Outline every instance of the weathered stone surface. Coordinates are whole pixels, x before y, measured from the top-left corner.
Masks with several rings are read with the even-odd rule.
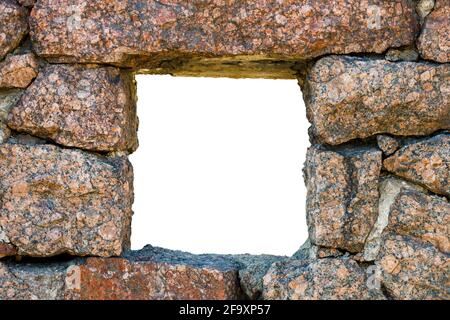
[[[6,123],[8,113],[13,106],[17,103],[23,91],[19,90],[7,90],[5,91],[0,91],[0,144],[4,143],[10,136],[11,132],[9,128]]]
[[[126,251],[121,258],[78,258],[66,261],[53,260],[45,263],[20,263],[7,260],[0,262],[0,299],[68,299],[72,300],[85,299],[89,300],[118,299],[233,299],[249,298],[244,296],[240,286],[238,273],[244,272],[240,283],[256,297],[262,292],[262,278],[272,263],[288,258],[265,255],[218,255],[210,254],[196,255],[179,251],[175,251],[149,246],[139,251]]]
[[[400,61],[417,61],[419,57],[419,55],[415,48],[412,46],[407,46],[409,47],[401,48],[393,48],[389,49],[385,56],[385,59],[389,61],[395,62]]]
[[[414,143],[410,143],[404,146],[391,156],[383,161],[383,165],[385,169],[401,177],[424,186],[430,190],[436,193],[450,196],[450,133],[444,133],[433,137],[424,139]]]
[[[37,75],[38,73],[38,63],[33,53],[28,53],[26,54],[12,55],[8,55],[4,61],[0,62],[0,88],[26,88]]]
[[[0,3],[0,60],[2,60],[6,55],[17,47],[25,35],[28,31],[27,15],[28,16],[27,10],[23,8],[13,0],[2,0]]]
[[[292,257],[292,259],[300,260],[311,259],[316,260],[314,259],[319,259],[331,257],[339,257],[344,255],[344,253],[338,249],[322,247],[312,244],[309,237],[302,246],[296,251]]]
[[[352,252],[359,252],[363,249],[364,243],[378,216],[378,182],[381,169],[382,153],[377,148],[355,147],[344,147],[332,149],[328,149],[318,146],[313,146],[308,149],[304,172],[307,189],[307,219],[310,239],[313,244],[326,247],[343,249]]]
[[[399,193],[404,190],[416,190],[422,192],[426,191],[421,187],[407,182],[397,177],[388,175],[381,177],[379,187],[380,196],[379,200],[378,215],[377,220],[365,242],[363,257],[365,261],[371,261],[375,260],[379,252],[382,241],[382,235],[384,230],[388,224],[391,207]]]
[[[35,5],[36,0],[17,0],[17,2],[23,6],[27,7],[31,7]]]
[[[11,110],[8,120],[8,124],[12,129],[52,140],[62,145],[98,151],[116,151],[121,150],[134,151],[137,147],[137,125],[135,88],[132,76],[129,72],[123,71],[113,67],[93,67],[62,65],[50,65],[40,72],[33,84],[26,91],[18,104]]]
[[[386,156],[392,155],[400,146],[400,143],[393,137],[386,135],[378,135],[377,138],[377,142],[378,146],[383,152]]]
[[[425,59],[432,60],[444,63],[445,62],[450,62],[450,2],[447,0],[437,0],[433,11],[427,17],[421,33],[417,41],[417,46],[421,55]]]
[[[393,63],[385,60],[343,56],[330,56],[321,59],[312,66],[304,80],[300,79],[307,109],[307,116],[312,125],[311,131],[312,135],[321,141],[332,145],[336,145],[357,138],[364,138],[380,133],[387,133],[395,135],[426,135],[438,130],[450,128],[450,64],[440,65],[428,63],[400,62]]]
[[[336,4],[335,0],[308,0],[279,2],[275,0],[254,2],[244,1],[191,1],[171,0],[162,2],[137,0],[127,1],[116,0],[112,3],[76,0],[42,0],[36,4],[30,18],[31,34],[35,49],[38,54],[54,62],[77,62],[108,63],[120,66],[134,66],[159,69],[162,61],[207,57],[220,57],[241,56],[242,61],[272,58],[279,60],[289,60],[308,59],[331,53],[372,52],[382,53],[388,48],[411,44],[419,27],[414,2],[407,0],[392,1],[374,0],[370,3],[353,0]]]
[[[64,281],[67,267],[67,263],[26,263],[0,262],[0,300],[61,300],[64,296],[64,289],[65,285]]]
[[[42,257],[66,253],[77,255],[92,255],[105,256],[120,255],[123,249],[129,247],[130,226],[132,213],[131,208],[133,197],[133,178],[131,165],[125,157],[108,158],[73,149],[62,149],[56,146],[43,144],[35,145],[31,144],[5,143],[0,146],[0,227],[10,244],[16,247],[19,255]]]
[[[450,259],[449,255],[441,252],[431,244],[419,241],[409,237],[391,235],[386,238],[383,244],[377,264],[381,271],[381,280],[390,297],[394,299],[403,299],[407,300],[416,299],[450,299],[449,289],[450,283],[449,279],[450,271]]]
[[[223,256],[207,255],[194,255],[177,251],[173,251],[147,246],[143,250],[131,253],[122,258],[88,258],[85,263],[73,268],[68,275],[70,281],[65,282],[70,284],[66,289],[66,299],[72,299],[94,300],[113,299],[135,300],[158,299],[238,299],[240,295],[237,264],[233,260]]]
[[[446,199],[439,197],[425,194],[415,190],[403,190],[396,198],[390,209],[389,222],[386,231],[399,235],[410,236],[432,244],[439,250],[450,255],[450,205]]]
[[[271,266],[276,262],[287,259],[287,257],[264,255],[257,256],[245,255],[241,255],[237,256],[233,256],[240,264],[239,274],[240,284],[242,290],[246,298],[254,300],[260,298],[263,290],[263,278]]]
[[[264,282],[263,299],[282,300],[316,300],[345,299],[350,300],[373,299],[385,299],[379,290],[375,288],[371,288],[367,285],[366,272],[354,261],[350,259],[337,259],[329,258],[312,261],[308,260],[291,260],[275,263],[264,277]]]
[[[416,10],[419,15],[422,19],[426,17],[433,9],[435,4],[435,0],[419,0],[416,7]]]

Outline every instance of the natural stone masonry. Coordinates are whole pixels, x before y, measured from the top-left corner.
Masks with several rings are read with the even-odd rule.
[[[53,62],[74,62],[106,63],[124,67],[137,66],[153,69],[164,68],[163,61],[178,59],[178,64],[189,58],[235,57],[237,62],[248,60],[304,60],[331,53],[375,52],[381,53],[390,47],[412,44],[419,26],[414,3],[408,0],[385,1],[381,0],[365,1],[354,0],[336,3],[332,0],[305,0],[284,2],[281,6],[279,1],[193,1],[171,0],[162,2],[138,0],[113,2],[72,0],[41,0],[35,6],[30,19],[32,41],[37,53]]]
[[[62,145],[97,151],[134,151],[137,147],[137,125],[135,87],[130,73],[113,67],[93,67],[62,65],[50,65],[42,71],[34,82],[26,91],[21,100],[11,111],[9,115],[8,125],[15,130],[50,139]]]
[[[0,60],[2,60],[6,55],[17,47],[28,31],[27,14],[27,10],[18,5],[14,0],[2,0],[0,3]]]
[[[389,222],[387,230],[392,232],[398,235],[411,236],[434,245],[440,251],[444,253],[450,254],[450,241],[449,237],[450,219],[450,205],[446,199],[435,196],[427,195],[415,190],[404,190],[397,195],[394,203],[390,206]]]
[[[322,300],[334,299],[356,300],[367,299],[384,299],[384,297],[378,289],[369,289],[367,285],[366,272],[355,261],[348,259],[335,259],[329,258],[314,261],[302,260],[294,260],[275,263],[264,277],[264,285],[263,298],[273,300]]]
[[[447,0],[437,0],[433,11],[427,16],[426,21],[419,38],[418,37],[417,46],[423,59],[433,60],[439,62],[450,62],[450,2]]]
[[[382,236],[384,229],[388,226],[390,213],[391,213],[391,207],[399,194],[405,190],[414,190],[422,192],[426,192],[422,187],[405,181],[395,176],[388,175],[380,178],[379,191],[380,193],[378,209],[378,216],[377,220],[365,242],[363,257],[365,261],[372,261],[376,260],[378,254],[382,243]]]
[[[145,299],[233,299],[244,298],[239,284],[238,271],[245,271],[248,265],[255,265],[260,261],[266,260],[273,262],[282,257],[241,255],[237,256],[225,255],[194,255],[188,253],[147,246],[139,251],[128,251],[120,258],[98,258],[76,259],[63,262],[33,263],[19,263],[10,261],[0,262],[0,299],[69,299],[73,300],[124,299],[140,300]],[[262,283],[262,275],[257,273],[255,274]]]
[[[389,62],[385,60],[342,56],[331,56],[318,60],[308,72],[305,80],[300,80],[307,109],[307,116],[312,125],[311,131],[314,136],[321,141],[332,145],[337,145],[356,138],[365,138],[380,133],[387,133],[395,135],[425,135],[430,134],[440,129],[450,129],[450,64],[440,65],[422,62],[418,63],[410,62]]]
[[[121,254],[123,249],[129,246],[131,212],[133,189],[132,185],[133,181],[132,169],[127,159],[123,157],[111,158],[96,155],[73,149],[64,149],[51,145],[30,145],[15,143],[7,143],[0,146],[0,232],[6,236],[8,243],[17,248],[18,254],[39,257],[51,256],[63,253],[82,255],[112,256]]]
[[[327,247],[344,249],[351,252],[359,252],[363,249],[365,240],[377,219],[378,211],[378,184],[381,167],[381,151],[374,148],[342,148],[338,150],[326,149],[319,146],[313,146],[308,149],[304,172],[307,189],[307,219],[310,239],[313,244]]]
[[[450,299],[449,289],[450,260],[449,255],[439,251],[436,247],[429,243],[423,242],[410,237],[389,235],[383,243],[382,249],[377,260],[377,264],[381,271],[381,280],[388,293],[391,298],[396,299],[410,300],[415,299]]]
[[[0,88],[26,88],[37,75],[38,73],[38,62],[33,53],[25,53],[27,54],[9,55],[7,56],[4,61],[0,62]]]
[[[390,157],[383,161],[383,165],[385,169],[395,174],[413,182],[420,184],[432,191],[439,194],[450,196],[450,134],[445,133],[429,138],[424,139],[414,143],[410,143],[403,147]]]
[[[0,0],[0,299],[444,299],[449,299],[450,249],[450,153],[450,89],[449,0],[300,0],[296,1],[130,0]],[[240,255],[197,255],[147,246],[141,251],[129,251],[133,195],[133,172],[127,156],[138,148],[135,73],[169,74],[182,76],[298,78],[306,104],[311,143],[303,172],[308,191],[306,208],[309,238],[292,257]]]

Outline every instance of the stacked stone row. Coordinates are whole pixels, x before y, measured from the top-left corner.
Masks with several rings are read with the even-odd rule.
[[[340,1],[336,0],[262,1],[166,1],[0,0],[0,299],[358,299],[448,299],[450,266],[450,38],[450,3],[446,0]],[[140,251],[130,251],[130,241],[133,195],[133,171],[127,156],[138,148],[135,73],[245,77],[298,78],[307,109],[312,146],[308,150],[303,174],[308,191],[306,209],[309,239],[293,257],[237,255],[195,255],[148,246]]]

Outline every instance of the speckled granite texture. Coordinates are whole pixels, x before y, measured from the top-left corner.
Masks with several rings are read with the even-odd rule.
[[[255,1],[233,0],[94,0],[0,0],[0,299],[96,300],[101,299],[378,299],[449,299],[450,269],[450,89],[449,0],[275,0]],[[129,251],[133,196],[133,171],[127,157],[138,148],[135,74],[161,74],[239,78],[298,79],[306,106],[311,144],[303,170],[308,193],[305,210],[310,238],[291,256],[193,254],[148,246],[138,251]]]

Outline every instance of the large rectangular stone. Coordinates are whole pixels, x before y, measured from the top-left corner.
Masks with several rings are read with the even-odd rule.
[[[126,157],[105,157],[74,149],[63,149],[54,145],[27,143],[15,143],[11,137],[10,142],[0,145],[0,242],[16,249],[18,255],[44,257],[67,253],[75,255],[113,256],[121,254],[123,249],[129,247],[133,196],[133,178],[132,167]]]
[[[356,52],[383,52],[390,47],[396,47],[413,43],[418,29],[418,22],[413,1],[405,0],[386,1],[382,0],[362,1],[358,0],[342,1],[329,0],[251,1],[221,1],[203,0],[187,1],[181,0],[155,1],[139,0],[125,1],[43,0],[36,3],[30,19],[31,33],[35,50],[41,56],[55,62],[80,62],[107,63],[121,66],[145,68],[158,72],[169,69],[173,73],[189,64],[192,58],[225,58],[223,65],[246,63],[250,60],[266,61],[269,66],[271,61],[304,60],[331,53],[342,54]],[[194,69],[203,62],[198,61],[190,66]],[[210,69],[223,61],[214,61]],[[284,68],[289,69],[292,65],[287,63]],[[228,57],[237,57],[233,62]],[[280,71],[286,77],[286,71]]]
[[[307,194],[306,212],[310,239],[313,244],[330,248],[336,248],[356,253],[362,251],[365,241],[377,219],[379,192],[378,188],[382,157],[381,151],[375,148],[359,147],[344,147],[333,149],[315,145],[308,149],[304,172]]]
[[[312,135],[320,141],[334,146],[356,138],[366,138],[379,133],[389,133],[395,135],[425,135],[430,134],[440,129],[450,129],[450,64],[439,65],[425,62],[391,62],[384,60],[358,57],[340,56],[330,56],[318,60],[309,70],[305,79],[300,79],[306,105],[308,118],[312,125],[311,130]]]
[[[97,151],[134,151],[137,147],[136,89],[133,76],[130,72],[111,67],[93,67],[78,65],[49,65],[41,71],[36,79],[25,92],[18,104],[13,107],[9,114],[8,125],[14,130],[31,134],[43,138],[52,140],[62,145]]]

